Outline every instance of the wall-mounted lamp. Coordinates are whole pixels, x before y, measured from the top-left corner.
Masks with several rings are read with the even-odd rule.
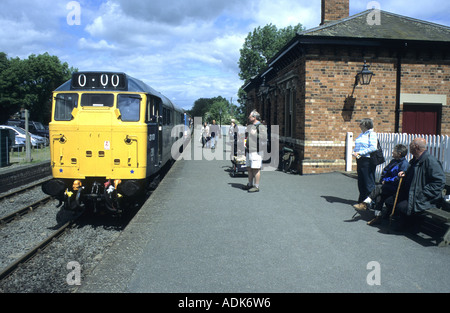
[[[369,85],[373,76],[375,75],[373,72],[368,69],[371,66],[366,64],[366,60],[365,59],[364,64],[362,70],[356,75],[356,79],[355,83],[357,86],[358,82],[362,85]]]
[[[369,68],[371,66],[366,64],[366,60],[364,60],[364,64],[362,69],[355,77],[355,81],[351,97],[353,97],[354,92],[355,88],[358,84],[363,85],[369,85],[373,76],[375,75],[371,70],[370,72]]]
[[[266,80],[264,76],[263,81],[259,88],[263,93],[267,94],[267,93],[269,89],[269,85],[266,84]]]

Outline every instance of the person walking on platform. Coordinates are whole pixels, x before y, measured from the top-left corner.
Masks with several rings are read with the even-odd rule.
[[[220,130],[219,126],[217,125],[215,120],[213,120],[211,126],[210,125],[211,143],[211,149],[215,149],[216,139],[217,137],[221,137]]]
[[[210,138],[210,132],[208,124],[205,122],[203,127],[202,128],[201,133],[202,131],[202,147],[203,149],[208,142],[209,142]]]
[[[231,158],[238,155],[237,154],[238,132],[238,125],[237,127],[236,122],[233,118],[231,121],[230,129],[229,127],[228,135],[229,141],[232,146]]]
[[[246,165],[248,173],[248,185],[243,187],[244,190],[248,190],[248,192],[259,192],[260,178],[261,174],[262,160],[262,155],[263,151],[261,148],[262,143],[266,142],[267,138],[267,132],[264,125],[260,121],[261,118],[259,113],[255,110],[253,110],[248,117],[249,121],[249,125],[247,127],[246,156]]]

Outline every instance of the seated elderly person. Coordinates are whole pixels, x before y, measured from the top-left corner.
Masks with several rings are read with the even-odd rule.
[[[425,138],[415,138],[410,145],[410,153],[414,156],[410,161],[410,166],[406,172],[399,172],[399,177],[403,177],[403,181],[400,190],[395,211],[395,215],[404,216],[410,216],[413,214],[422,212],[428,209],[440,206],[442,201],[442,191],[445,187],[446,179],[442,164],[433,156],[427,150],[427,144]],[[386,200],[386,205],[391,211],[395,200],[395,195]]]

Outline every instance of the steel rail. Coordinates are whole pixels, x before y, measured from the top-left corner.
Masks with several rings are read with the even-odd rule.
[[[4,224],[9,222],[17,217],[22,216],[32,211],[37,207],[42,204],[48,202],[53,197],[49,196],[46,196],[46,197],[39,200],[30,205],[28,205],[8,215],[1,217],[0,218],[0,225]]]
[[[2,195],[0,195],[0,200],[2,200],[5,198],[7,198],[28,190],[38,186],[52,179],[51,175],[50,177],[49,177],[45,180],[38,182],[35,183],[31,185],[29,185],[18,190],[6,193]]]
[[[40,251],[46,247],[49,243],[58,237],[71,226],[74,222],[74,220],[69,221],[62,226],[48,237],[39,243],[29,251],[21,257],[9,265],[4,269],[0,273],[0,280],[2,280],[8,276],[20,265],[26,262]]]

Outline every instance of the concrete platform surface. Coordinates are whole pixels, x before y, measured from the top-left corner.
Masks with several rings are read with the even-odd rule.
[[[276,293],[323,292],[450,292],[450,247],[438,248],[428,241],[401,233],[386,233],[386,225],[375,227],[365,225],[371,215],[352,218],[355,211],[352,207],[358,195],[356,179],[339,173],[300,176],[274,171],[262,172],[260,193],[249,193],[240,189],[247,181],[246,176],[232,178],[229,173],[230,160],[178,160],[156,190],[94,270],[83,282],[78,292],[223,293]]]

